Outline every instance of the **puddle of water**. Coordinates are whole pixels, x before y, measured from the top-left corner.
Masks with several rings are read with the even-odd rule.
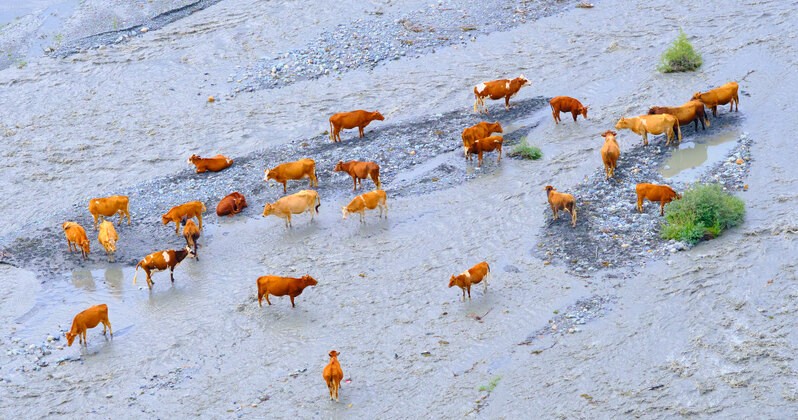
[[[660,172],[665,178],[683,182],[692,180],[697,178],[703,170],[725,158],[735,145],[740,133],[735,130],[723,133],[709,138],[704,142],[700,143],[690,142],[682,142],[672,155],[663,165]]]

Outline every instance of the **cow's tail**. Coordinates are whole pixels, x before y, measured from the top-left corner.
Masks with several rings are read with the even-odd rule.
[[[206,207],[204,203],[200,203],[202,204],[201,210],[203,213],[207,211]]]
[[[676,127],[678,142],[680,143],[682,140],[682,135],[679,122],[677,118],[676,120]]]
[[[329,123],[330,127],[329,134],[329,136],[332,142],[333,140],[334,142],[334,133],[333,135],[334,129],[333,123],[330,119]]]
[[[141,264],[141,262],[139,262],[136,266],[133,279],[133,285],[136,285],[137,277],[138,270]]]
[[[318,212],[318,210],[321,204],[319,195],[317,193],[316,198],[317,205],[315,206],[315,210],[317,214]]]

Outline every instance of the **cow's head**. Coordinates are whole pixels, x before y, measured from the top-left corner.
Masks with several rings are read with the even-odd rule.
[[[344,162],[342,161],[340,161],[335,165],[334,170],[335,172],[344,171],[346,170],[343,167]]]
[[[621,117],[618,121],[615,126],[616,129],[622,129],[631,127],[631,122],[630,120],[625,118],[626,117]]]
[[[301,278],[302,280],[303,287],[313,286],[317,285],[317,280],[310,276],[311,275],[306,274]]]
[[[701,98],[702,92],[695,92],[691,98],[691,100],[700,100]]]
[[[200,158],[198,155],[194,154],[192,154],[188,159],[187,163],[192,164]]]
[[[342,215],[344,220],[347,219],[347,218],[350,213],[350,212],[346,206],[345,206],[343,207],[342,208]]]
[[[601,136],[606,140],[604,141],[612,140],[614,141],[617,134],[615,131],[608,130],[601,134]]]
[[[87,239],[85,239],[79,244],[81,248],[85,254],[90,254],[90,241]]]
[[[383,115],[378,111],[375,110],[372,114],[372,118],[375,120],[383,121],[384,119]]]
[[[553,187],[554,186],[548,185],[544,187],[544,189],[547,193],[547,195],[551,193],[549,192],[555,191],[557,190]]]
[[[586,120],[588,117],[588,106],[582,106],[579,111],[580,111],[580,113]]]
[[[490,129],[492,133],[493,132],[503,133],[503,129],[501,125],[498,121],[494,121],[496,122],[490,123],[488,125],[488,129]]]
[[[448,286],[450,288],[456,285],[456,277],[455,275],[451,275],[450,280]]]
[[[167,214],[162,215],[162,222],[165,226],[166,225],[173,220],[169,217],[169,213],[165,213]]]
[[[190,247],[188,245],[184,245],[186,246],[181,250],[176,252],[176,258],[180,261],[186,257],[191,258],[196,258],[196,254],[194,250]],[[178,253],[183,253],[181,252],[185,252],[185,256],[181,259]]]
[[[264,176],[264,181],[269,182],[267,181],[272,180],[276,178],[277,174],[272,170],[268,169],[264,171],[265,175]]]
[[[265,217],[270,215],[273,214],[274,210],[274,208],[272,204],[268,203],[266,203],[264,207],[263,216]]]
[[[515,80],[519,83],[519,87],[530,86],[531,86],[531,82],[522,74],[520,74]]]
[[[66,331],[65,336],[67,340],[67,344],[71,347],[77,334],[75,334],[71,332],[67,332]]]
[[[329,356],[332,358],[337,358],[337,356],[341,354],[335,350],[331,350],[329,353]]]

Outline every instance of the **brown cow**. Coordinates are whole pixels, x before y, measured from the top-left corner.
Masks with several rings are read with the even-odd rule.
[[[574,98],[566,96],[558,96],[550,99],[550,106],[552,110],[552,115],[557,125],[561,121],[560,116],[560,112],[571,112],[574,121],[576,122],[578,115],[582,115],[587,120],[588,106],[583,106],[581,102]]]
[[[372,210],[379,207],[379,217],[382,217],[384,211],[386,219],[388,210],[387,203],[387,196],[384,190],[374,190],[355,197],[348,205],[342,208],[343,219],[345,220],[350,213],[359,213],[361,223],[365,223],[365,209]]]
[[[112,327],[108,317],[108,309],[106,304],[100,304],[91,307],[79,313],[74,317],[72,325],[69,331],[65,333],[68,346],[72,345],[76,336],[79,337],[79,343],[87,348],[87,329],[96,327],[99,323],[103,323],[103,335],[106,335],[106,327],[109,332],[111,337],[113,337]]]
[[[73,248],[74,246],[74,251],[81,250],[83,258],[86,259],[90,252],[90,244],[84,228],[76,222],[68,222],[63,222],[62,226],[68,243],[69,253],[73,252]]]
[[[296,278],[275,276],[262,276],[257,279],[258,295],[258,302],[260,307],[262,307],[262,299],[265,295],[266,302],[270,305],[269,295],[282,296],[289,295],[292,307],[295,307],[294,299],[301,294],[306,287],[317,285],[317,281],[311,276],[307,274],[300,278]]]
[[[178,265],[187,257],[191,258],[192,253],[190,248],[187,245],[184,249],[178,250],[169,250],[159,251],[149,254],[136,265],[133,281],[134,286],[136,284],[137,274],[140,266],[146,274],[146,280],[150,290],[154,283],[151,278],[152,273],[169,269],[170,273],[171,282],[174,283],[174,268]]]
[[[572,219],[571,226],[575,227],[577,219],[577,211],[575,203],[575,198],[570,194],[557,192],[555,188],[550,185],[548,185],[544,188],[547,193],[548,201],[552,210],[554,220],[559,220],[558,210],[564,210],[570,213]]]
[[[187,246],[192,250],[193,257],[198,261],[198,245],[197,241],[200,236],[200,231],[196,224],[195,224],[193,220],[188,220],[185,225],[183,231],[183,237],[185,238]]]
[[[100,224],[98,238],[99,243],[103,246],[106,252],[109,257],[116,253],[116,243],[119,238],[117,233],[112,222],[105,220]]]
[[[312,190],[303,190],[294,194],[282,197],[273,203],[267,203],[264,207],[263,218],[273,214],[278,217],[285,219],[286,227],[289,228],[292,226],[291,221],[292,214],[300,214],[308,211],[311,215],[311,222],[314,218],[314,214],[318,214],[318,209],[320,206],[320,199],[318,193]]]
[[[464,153],[467,158],[469,157],[469,150],[474,142],[479,139],[487,137],[494,133],[502,133],[503,131],[501,124],[497,121],[492,123],[483,121],[471,127],[465,128],[462,133],[462,137],[464,149]]]
[[[730,113],[733,107],[735,112],[738,111],[739,100],[738,91],[738,84],[735,82],[729,82],[717,88],[712,89],[706,92],[696,92],[691,99],[700,101],[708,107],[712,109],[713,116],[717,117],[717,109],[718,105],[730,104]]]
[[[217,206],[216,211],[217,216],[226,216],[230,217],[241,212],[244,208],[248,207],[245,197],[240,193],[236,191],[224,197]]]
[[[202,215],[206,210],[205,205],[199,201],[192,201],[172,208],[162,216],[162,223],[166,225],[171,222],[175,223],[176,229],[176,235],[180,235],[179,230],[180,224],[189,219],[196,217],[199,223],[199,228],[202,229]]]
[[[600,151],[606,174],[606,179],[613,177],[620,154],[620,149],[616,139],[617,132],[609,130],[602,134],[605,140],[604,144]]]
[[[644,145],[648,145],[647,133],[657,134],[661,134],[665,133],[667,137],[666,146],[670,144],[674,136],[675,131],[678,135],[678,141],[681,142],[682,138],[678,119],[672,115],[668,114],[660,115],[642,115],[637,117],[627,118],[622,117],[615,125],[615,129],[628,129],[642,136]]]
[[[692,100],[678,107],[651,107],[648,113],[649,115],[668,114],[675,116],[678,120],[680,125],[684,125],[694,122],[695,131],[697,132],[698,123],[700,122],[702,126],[702,130],[705,130],[705,125],[709,126],[710,122],[706,113],[703,102]]]
[[[484,281],[484,291],[487,292],[488,283],[488,279],[490,275],[490,268],[487,262],[483,261],[475,265],[471,268],[458,275],[452,275],[448,287],[450,288],[456,285],[461,288],[463,293],[462,300],[465,301],[466,293],[468,293],[468,299],[471,300],[470,292],[471,286]]]
[[[483,160],[483,153],[486,152],[498,151],[497,163],[499,163],[501,159],[503,140],[502,136],[490,136],[475,141],[471,146],[467,155],[467,160],[472,160],[472,155],[477,152],[478,158],[478,167],[481,167]]]
[[[284,193],[286,193],[287,180],[300,180],[305,178],[309,178],[309,188],[318,187],[318,183],[315,166],[315,160],[304,158],[296,161],[281,164],[272,169],[265,171],[264,181],[274,180],[278,183],[282,183],[284,188]]]
[[[664,206],[675,199],[681,199],[681,195],[677,193],[670,187],[666,185],[662,185],[646,183],[640,183],[636,185],[637,203],[638,212],[643,212],[643,203],[644,199],[654,202],[660,202],[660,213],[662,217],[664,214]]]
[[[339,394],[340,383],[343,378],[343,372],[337,357],[340,353],[335,350],[329,351],[330,360],[327,366],[324,367],[323,372],[323,377],[328,387],[331,402],[334,398],[337,403],[339,400]]]
[[[204,158],[192,153],[187,162],[196,166],[196,173],[203,173],[207,171],[216,172],[221,171],[229,167],[233,164],[233,160],[226,157],[220,154],[218,154],[210,158]]]
[[[98,221],[104,217],[110,217],[118,213],[120,216],[118,223],[121,224],[125,215],[130,226],[129,197],[125,196],[116,195],[103,198],[94,198],[89,200],[88,208],[94,219],[94,228],[97,229]]]
[[[359,130],[359,138],[364,137],[364,128],[375,120],[383,121],[384,117],[378,110],[373,112],[362,110],[354,110],[356,111],[336,113],[329,118],[330,128],[330,137],[333,142],[341,142],[340,131],[343,129],[351,129],[357,127]]]
[[[364,162],[351,160],[347,162],[339,161],[336,165],[334,169],[335,172],[347,172],[352,177],[353,183],[353,191],[357,189],[358,185],[362,186],[360,180],[370,178],[375,184],[377,189],[381,189],[381,184],[379,178],[379,172],[380,168],[378,164],[374,162]]]
[[[505,109],[510,110],[509,101],[512,96],[516,95],[521,88],[525,86],[531,86],[531,82],[522,74],[514,79],[502,79],[480,83],[479,85],[475,86],[473,90],[475,96],[474,109],[476,113],[478,104],[483,108],[485,113],[488,114],[488,109],[484,102],[484,98],[488,97],[493,100],[497,100],[503,98],[505,99]],[[480,108],[480,113],[483,111]]]

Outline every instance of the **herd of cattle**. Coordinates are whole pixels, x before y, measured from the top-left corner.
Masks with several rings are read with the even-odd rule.
[[[696,131],[700,121],[703,129],[710,124],[704,107],[709,106],[716,117],[718,105],[730,104],[730,112],[739,103],[737,82],[730,82],[718,88],[694,94],[690,101],[678,107],[652,107],[647,115],[621,119],[615,124],[616,129],[628,129],[642,136],[644,146],[648,144],[647,134],[666,134],[666,146],[676,137],[681,141],[681,126],[694,121]],[[168,269],[173,283],[175,267],[188,257],[198,259],[197,250],[206,205],[198,200],[170,208],[162,217],[163,226],[173,222],[178,236],[182,224],[186,245],[184,249],[156,251],[144,257],[136,266],[133,281],[135,285],[139,267],[145,272],[149,290],[153,287],[152,273]],[[381,187],[378,164],[374,162],[339,161],[333,171],[348,173],[353,179],[353,192],[362,187],[361,180],[371,179],[377,189],[354,197],[342,210],[344,220],[350,213],[359,213],[361,223],[365,223],[365,211],[379,209],[379,216],[387,215],[387,195]],[[98,240],[112,258],[119,238],[113,223],[103,219],[118,214],[120,226],[125,217],[130,225],[129,199],[125,195],[90,199],[88,208],[94,220],[94,228],[99,230]],[[497,164],[501,159],[502,137],[492,134],[504,132],[500,123],[484,121],[463,130],[462,136],[465,158],[470,161],[475,153],[481,167],[484,153],[498,151]],[[291,228],[291,216],[308,212],[312,221],[321,204],[318,192],[308,188],[264,205],[263,216],[274,215],[285,220],[286,227]],[[317,285],[317,281],[309,275],[297,278],[267,275],[257,279],[257,301],[261,307],[263,297],[270,306],[269,296],[290,296],[291,305],[306,287]],[[474,87],[474,111],[489,114],[484,99],[505,99],[505,108],[510,109],[509,101],[522,87],[530,85],[530,81],[521,74],[518,78],[484,82]],[[283,191],[287,194],[287,181],[309,179],[309,188],[318,187],[315,161],[307,158],[281,164],[265,171],[264,182],[274,181],[283,185]],[[77,335],[81,344],[86,345],[86,330],[103,323],[103,335],[107,329],[112,334],[107,305],[101,303],[77,314],[69,331],[65,333],[69,347]],[[340,142],[340,130],[358,128],[360,137],[364,137],[364,128],[374,120],[385,120],[378,111],[357,111],[338,113],[330,117],[330,140]],[[490,268],[484,260],[458,275],[451,275],[448,287],[461,287],[463,300],[470,297],[471,286],[482,282],[486,291]],[[682,197],[668,186],[643,183],[636,185],[637,209],[642,212],[643,199],[660,203],[660,215],[664,214],[664,205]],[[544,187],[555,221],[561,209],[571,215],[571,226],[576,226],[577,218],[576,200],[573,195],[559,192],[551,184]],[[559,124],[561,112],[570,112],[575,122],[579,115],[587,119],[588,107],[572,97],[559,96],[549,100],[555,124]],[[615,131],[607,130],[603,135],[605,142],[600,152],[607,179],[614,177],[620,153]],[[77,223],[69,221],[62,224],[70,252],[80,250],[84,259],[88,257],[90,245],[85,229]],[[338,400],[338,390],[343,374],[337,358],[339,353],[334,350],[329,353],[330,362],[323,370],[323,376],[328,386],[331,399]],[[196,166],[196,173],[221,171],[233,165],[233,160],[221,155],[208,158],[192,155],[187,162]],[[248,206],[245,197],[236,191],[223,198],[216,207],[217,216],[234,216]]]

